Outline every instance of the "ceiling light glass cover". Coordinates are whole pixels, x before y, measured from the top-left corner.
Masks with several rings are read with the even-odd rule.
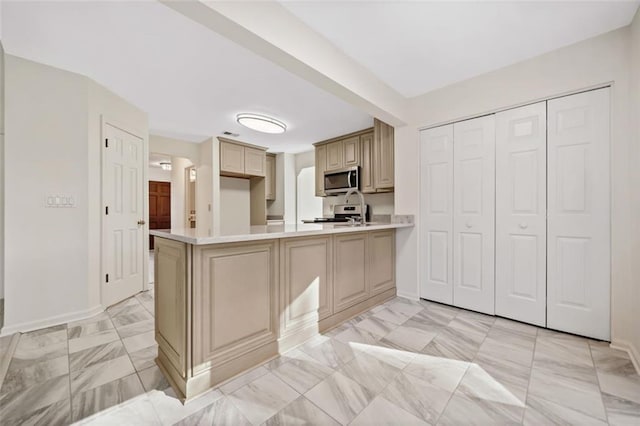
[[[274,118],[262,115],[250,113],[241,113],[236,116],[237,122],[242,125],[251,129],[254,130],[266,133],[276,134],[285,132],[287,128],[286,124]]]

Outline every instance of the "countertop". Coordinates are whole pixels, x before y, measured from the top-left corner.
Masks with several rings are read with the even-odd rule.
[[[251,241],[270,239],[290,238],[295,237],[370,231],[399,228],[408,228],[414,226],[412,217],[405,218],[393,223],[372,223],[365,226],[346,226],[342,224],[293,224],[258,226],[251,226],[243,232],[232,232],[225,234],[224,232],[219,235],[208,235],[201,230],[194,228],[173,229],[167,230],[150,230],[150,235],[196,245],[201,245],[236,242]]]

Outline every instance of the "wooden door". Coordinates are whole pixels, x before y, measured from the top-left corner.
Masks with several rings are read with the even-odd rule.
[[[171,183],[169,182],[149,181],[149,229],[171,229]],[[154,237],[150,235],[149,238],[149,248],[154,249]]]
[[[610,110],[609,89],[605,88],[548,101],[548,223],[547,246],[548,260],[547,327],[604,340],[610,340],[610,170],[609,163],[610,141]]]
[[[420,243],[422,248],[421,252],[424,257],[421,262],[421,289],[420,296],[426,299],[449,304],[453,304],[453,149],[453,124],[422,131],[420,136],[421,158],[421,215],[422,221]]]
[[[494,295],[495,283],[494,279],[495,197],[495,117],[491,115],[454,124],[454,170],[453,259],[454,305],[488,314],[494,314]]]
[[[540,326],[546,326],[546,101],[510,110],[496,114],[496,314]]]
[[[144,176],[143,169],[145,163],[143,139],[106,122],[103,128],[106,143],[103,149],[103,175],[102,186],[104,206],[103,239],[103,271],[105,275],[102,296],[103,305],[108,306],[123,300],[142,290],[144,286],[144,269],[143,262],[147,261],[143,243],[145,219],[143,205]]]

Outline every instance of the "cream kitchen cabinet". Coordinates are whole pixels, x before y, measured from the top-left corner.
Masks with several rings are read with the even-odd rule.
[[[394,190],[394,128],[377,119],[374,122],[374,128],[367,129],[315,144],[316,150],[316,196],[325,196],[323,185],[325,171],[337,170],[349,167],[360,166],[360,190],[364,193],[391,192]]]
[[[266,156],[265,191],[265,196],[266,200],[271,201],[276,199],[276,158],[274,154],[267,153]]]
[[[281,335],[288,335],[328,317],[333,313],[332,282],[332,246],[330,236],[293,238],[280,241],[280,269],[281,273],[280,288],[281,323],[280,325]]]
[[[315,192],[317,197],[325,196],[324,189],[324,173],[326,169],[327,148],[326,145],[322,145],[315,148]]]
[[[395,287],[395,232],[392,230],[382,230],[368,233],[368,257],[368,273],[371,295],[375,295]]]
[[[239,143],[229,140],[220,137],[220,174],[226,176],[237,177],[248,176],[265,177],[266,171],[266,148]]]
[[[367,273],[368,257],[368,243],[367,233],[355,233],[351,234],[334,236],[334,308],[335,312],[339,312],[368,298],[370,291]]]
[[[394,186],[394,128],[391,126],[377,119],[374,119],[374,135],[373,164],[373,171],[374,185],[377,191],[392,190]]]

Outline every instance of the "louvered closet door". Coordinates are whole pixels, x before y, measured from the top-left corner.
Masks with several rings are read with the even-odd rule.
[[[546,101],[510,110],[496,114],[496,310],[495,314],[540,326],[546,326]]]
[[[454,305],[489,314],[494,314],[494,247],[495,231],[494,227],[495,191],[495,116],[491,115],[454,124],[454,180],[453,253]]]
[[[421,241],[422,251],[424,257],[421,262],[421,297],[431,300],[449,304],[453,303],[453,158],[453,124],[421,131],[420,137],[421,147],[421,210],[422,214]]]
[[[610,338],[610,198],[609,167],[610,125],[609,88],[569,96],[548,101],[548,240],[547,327],[605,340]]]

